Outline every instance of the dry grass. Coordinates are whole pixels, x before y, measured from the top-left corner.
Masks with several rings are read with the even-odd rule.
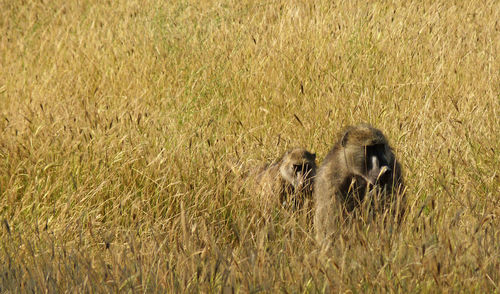
[[[306,1],[192,1],[48,1],[1,1],[0,9],[0,292],[178,292],[214,292],[218,291],[259,292],[500,292],[500,3],[496,1],[394,1],[347,1],[334,4],[324,0],[311,5]],[[385,131],[404,167],[410,206],[406,221],[398,231],[379,224],[357,224],[342,227],[329,250],[321,250],[311,237],[313,232],[303,215],[290,215],[278,208],[266,223],[253,195],[240,189],[244,168],[273,159],[292,146],[303,146],[317,153],[321,162],[341,127],[365,120]]]

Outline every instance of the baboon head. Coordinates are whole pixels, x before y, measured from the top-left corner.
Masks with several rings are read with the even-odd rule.
[[[289,183],[293,188],[294,192],[299,192],[308,189],[312,189],[312,180],[316,173],[316,165],[315,161],[316,157],[316,154],[311,153],[306,150],[301,148],[297,148],[292,150],[283,156],[279,171],[283,179]]]
[[[393,183],[389,183],[394,165],[394,157],[385,137],[380,130],[374,128],[368,125],[363,124],[357,126],[349,127],[344,134],[341,140],[342,152],[341,154],[344,158],[347,170],[356,177],[363,179],[371,187],[375,186],[382,187]]]

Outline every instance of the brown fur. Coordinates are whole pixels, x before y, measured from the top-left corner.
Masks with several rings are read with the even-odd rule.
[[[398,211],[402,203],[404,186],[401,168],[385,137],[380,130],[366,124],[348,127],[337,142],[326,156],[319,169],[315,180],[314,193],[315,212],[314,219],[314,224],[317,239],[321,241],[330,238],[338,224],[339,216],[346,216],[355,210],[363,201],[367,195],[379,202],[382,208],[387,208],[386,204],[391,203],[390,199],[396,200]],[[377,154],[383,164],[376,160],[370,169],[366,166],[371,164],[367,157],[373,158],[372,154]],[[374,168],[382,165],[384,168]]]
[[[260,196],[263,204],[266,208],[275,207],[280,204],[295,209],[300,209],[303,205],[306,199],[312,199],[314,177],[316,173],[316,168],[315,155],[302,148],[295,148],[284,154],[280,160],[265,167],[259,171],[255,178],[255,189]],[[299,168],[307,165],[310,169],[302,173]]]

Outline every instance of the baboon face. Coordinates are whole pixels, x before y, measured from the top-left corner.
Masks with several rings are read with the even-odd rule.
[[[283,161],[280,167],[280,172],[282,176],[288,183],[292,185],[295,191],[301,191],[310,187],[312,187],[312,178],[314,177],[316,170],[316,166],[315,161],[316,155],[308,152],[302,149],[296,149],[291,151],[291,152],[284,156]]]
[[[386,184],[392,171],[389,162],[387,146],[384,144],[375,144],[377,145],[363,146],[351,146],[345,149],[346,153],[346,162],[347,166],[353,174],[359,176],[365,180],[368,184],[373,186],[378,185],[382,186]]]
[[[341,144],[343,148],[343,153],[347,169],[354,175],[360,177],[366,181],[369,186],[385,186],[390,181],[393,163],[393,156],[386,139],[380,131],[371,127],[362,125],[347,131],[342,139]]]

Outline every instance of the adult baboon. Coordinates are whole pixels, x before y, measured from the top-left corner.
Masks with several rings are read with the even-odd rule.
[[[265,167],[255,176],[255,185],[257,192],[262,198],[263,204],[267,206],[272,205],[280,204],[286,207],[294,209],[299,209],[303,206],[305,199],[312,199],[314,177],[316,173],[316,155],[302,148],[296,148],[289,151],[282,156],[280,160]]]
[[[385,137],[381,131],[367,124],[347,127],[340,139],[329,152],[320,166],[315,180],[314,191],[314,199],[315,207],[314,224],[317,239],[321,241],[330,236],[337,225],[338,217],[348,215],[365,200],[366,196],[375,203],[378,208],[386,208],[389,203],[395,204],[392,209],[400,211],[404,188],[401,168]],[[372,205],[371,209],[375,209]]]

